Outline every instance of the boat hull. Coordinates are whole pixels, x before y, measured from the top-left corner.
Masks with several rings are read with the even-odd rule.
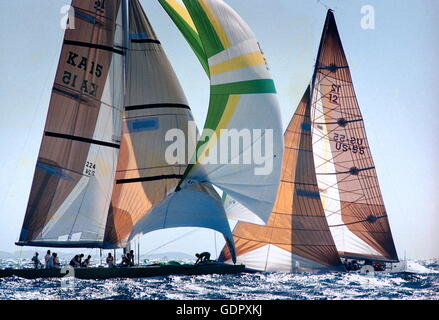
[[[135,278],[156,277],[174,275],[195,275],[218,274],[236,274],[244,272],[246,266],[242,265],[216,264],[204,264],[200,265],[158,265],[150,266],[106,268],[102,267],[94,268],[78,268],[74,269],[73,277],[80,279],[96,279],[127,278]],[[47,278],[61,278],[69,276],[69,270],[63,269],[8,269],[4,270],[0,270],[0,278],[15,276],[28,279]]]

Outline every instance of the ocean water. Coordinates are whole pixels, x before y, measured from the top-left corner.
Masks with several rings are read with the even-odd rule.
[[[60,279],[42,279],[30,280],[14,277],[0,279],[0,300],[93,300],[97,299],[112,300],[223,300],[343,300],[439,300],[439,273],[425,273],[412,275],[394,274],[376,274],[372,276],[348,273],[308,274],[257,273],[255,274],[190,276],[174,276],[138,279],[84,280],[76,279],[67,286],[62,283]],[[439,271],[439,261],[416,261],[422,266],[432,271]],[[12,265],[13,261],[0,261],[0,268]]]

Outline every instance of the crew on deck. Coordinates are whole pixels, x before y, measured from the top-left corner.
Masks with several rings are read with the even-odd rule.
[[[60,263],[57,253],[53,252],[50,256],[50,251],[48,251],[45,257],[46,267],[47,269],[58,268],[60,267]]]
[[[124,253],[121,257],[122,260],[121,261],[120,266],[125,267],[129,266],[129,253],[125,254]]]
[[[114,266],[114,258],[111,253],[108,253],[108,255],[106,259],[106,262],[109,268],[113,268]]]
[[[91,261],[91,255],[87,255],[89,256],[81,263],[81,267],[87,268],[90,265]]]
[[[128,258],[129,258],[129,266],[134,266],[135,264],[134,255],[134,251],[132,250],[130,250]]]
[[[194,255],[197,257],[197,261],[195,262],[195,266],[196,265],[203,262],[209,262],[210,260],[210,256],[211,256],[209,252],[203,252],[199,254],[198,253]]]
[[[131,252],[128,252],[125,254],[121,256],[121,262],[119,265],[119,266],[126,267],[131,267],[135,265],[134,260],[134,251],[132,250],[129,251]]]
[[[58,268],[60,267],[60,263],[59,259],[57,255],[58,254],[54,252],[52,255],[53,261],[53,266],[54,268]]]
[[[88,255],[88,256],[83,262],[82,259],[84,256],[84,254],[80,253],[82,254],[76,255],[71,259],[69,265],[75,268],[83,267],[87,267],[90,265],[91,261],[91,255]]]
[[[81,265],[79,255],[75,255],[71,260],[69,264],[71,266],[75,268],[80,267]]]
[[[385,271],[386,267],[384,263],[374,262],[376,263],[373,263],[374,270],[377,271]]]
[[[81,253],[79,256],[79,261],[78,259],[79,263],[79,266],[82,266],[82,259],[84,256],[85,255]]]
[[[345,267],[347,271],[356,271],[360,269],[360,266],[356,260],[349,261],[346,259],[345,258],[344,263]]]
[[[39,259],[39,254],[40,253],[36,252],[32,259],[33,265],[34,263],[34,268],[37,269],[41,267],[42,265],[42,264]]]
[[[48,263],[49,265],[49,261],[51,258],[51,252],[52,251],[48,250],[44,258],[45,264],[45,268],[49,268]]]

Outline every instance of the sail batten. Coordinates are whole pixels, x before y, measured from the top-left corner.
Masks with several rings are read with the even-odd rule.
[[[116,49],[120,38],[120,1],[114,1],[101,8],[97,4],[83,0],[73,0],[72,4],[76,14],[75,29],[67,29],[65,33],[45,126],[24,221],[19,240],[19,245],[30,245],[45,244],[49,246],[101,246],[102,242],[117,157],[119,150],[120,122],[123,104],[123,78],[123,50]]]

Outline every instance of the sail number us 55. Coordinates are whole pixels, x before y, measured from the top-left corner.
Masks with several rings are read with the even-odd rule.
[[[363,146],[363,139],[361,138],[357,138],[353,136],[351,137],[346,137],[348,136],[342,134],[334,133],[333,138],[334,143],[335,141],[335,146],[336,150],[344,152],[351,151],[349,152],[355,153],[364,154],[365,150],[365,146]]]

